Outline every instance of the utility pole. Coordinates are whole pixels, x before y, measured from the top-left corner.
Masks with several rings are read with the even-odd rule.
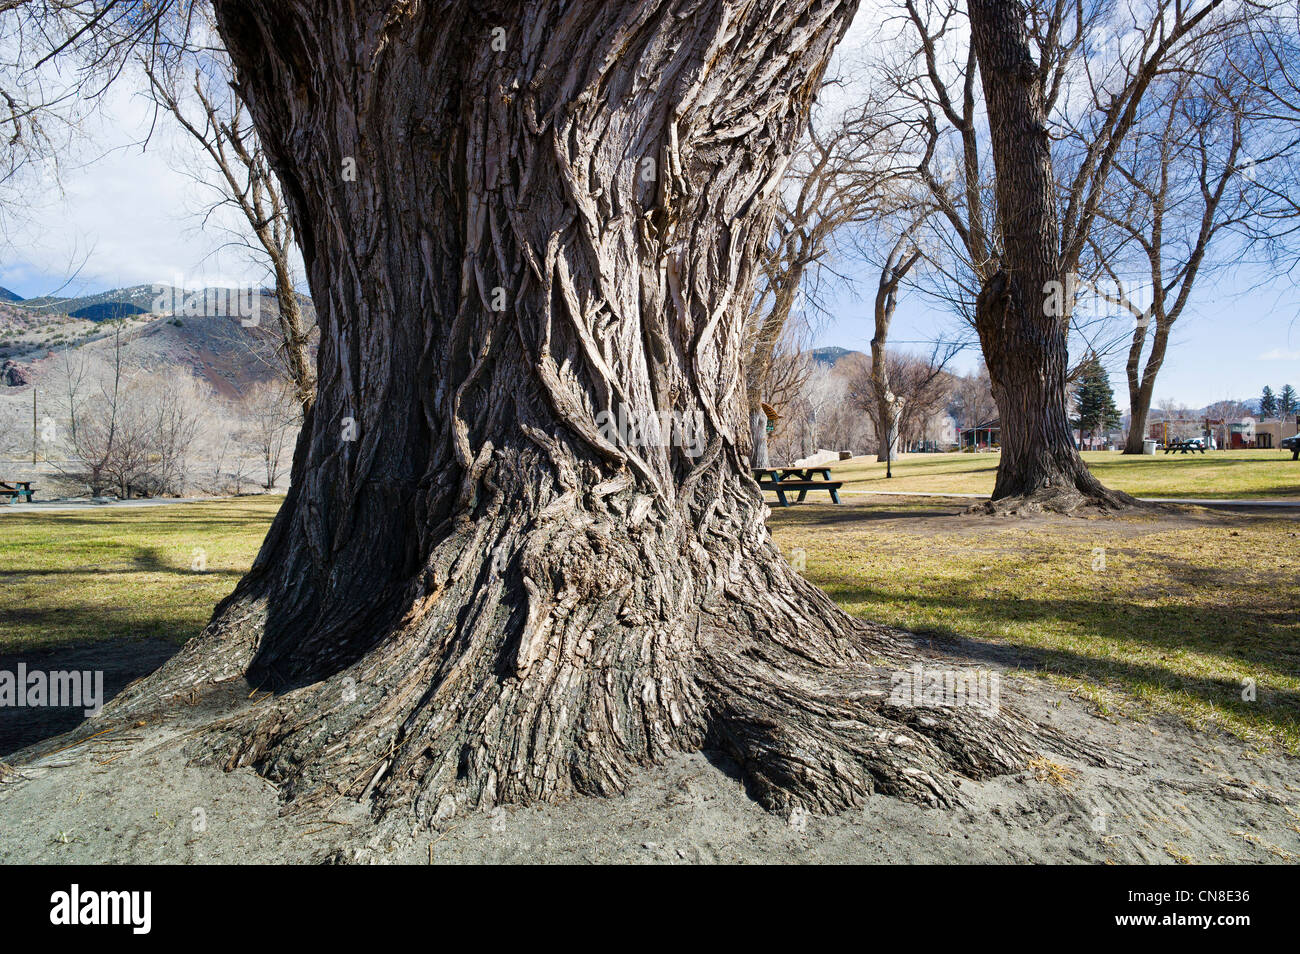
[[[33,436],[32,451],[32,463],[34,467],[37,465],[37,388],[33,384],[32,393],[32,422],[33,428],[32,432]]]

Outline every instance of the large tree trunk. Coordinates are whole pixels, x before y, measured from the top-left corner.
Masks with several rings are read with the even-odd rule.
[[[996,175],[997,220],[1004,247],[1000,266],[984,284],[977,299],[976,324],[1000,415],[1001,453],[991,507],[1070,510],[1082,504],[1116,507],[1133,503],[1132,498],[1104,487],[1089,471],[1077,452],[1068,416],[1067,393],[1069,302],[1067,274],[1060,259],[1059,221],[1047,119],[1026,32],[1024,6],[1017,0],[971,0],[968,11],[988,113]],[[1054,294],[1063,307],[1049,307]]]
[[[621,791],[633,766],[710,744],[732,753],[766,806],[838,810],[878,789],[936,804],[955,801],[955,774],[979,777],[1023,764],[1026,730],[1005,715],[891,705],[885,653],[906,657],[888,634],[855,623],[786,565],[765,530],[763,499],[743,466],[742,317],[784,162],[855,2],[567,2],[538,0],[479,15],[463,3],[216,2],[217,15],[245,97],[290,198],[320,322],[319,394],[299,438],[288,496],[250,573],[218,608],[207,630],[158,673],[127,691],[117,711],[130,713],[245,674],[276,697],[226,719],[195,746],[198,756],[257,767],[307,803],[348,794],[434,822],[466,806]],[[668,411],[700,429],[702,441],[614,426]]]

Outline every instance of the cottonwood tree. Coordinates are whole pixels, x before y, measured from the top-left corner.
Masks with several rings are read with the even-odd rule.
[[[1121,147],[1136,123],[1151,83],[1213,19],[1221,0],[1187,6],[1180,0],[1152,0],[1125,47],[1099,70],[1087,72],[1094,105],[1079,126],[1090,131],[1066,189],[1059,196],[1052,152],[1050,106],[1060,91],[1062,71],[1045,53],[1073,20],[1073,5],[1060,0],[1046,18],[1046,28],[1017,0],[969,0],[971,31],[986,105],[995,170],[996,219],[1003,246],[995,272],[981,284],[975,317],[1001,416],[1001,456],[992,506],[1028,505],[1067,509],[1086,503],[1112,507],[1132,503],[1132,498],[1104,487],[1088,470],[1077,453],[1069,425],[1066,397],[1070,296],[1059,294],[1076,272]]]
[[[742,325],[781,176],[832,51],[856,7],[848,0],[560,2],[466,5],[217,0],[214,12],[240,91],[287,197],[320,320],[319,387],[294,456],[291,487],[254,565],[199,637],[106,709],[103,719],[173,711],[211,685],[244,677],[275,692],[189,737],[193,758],[258,767],[301,807],[360,797],[394,817],[437,823],[465,807],[622,791],[635,767],[708,744],[734,756],[752,793],[770,809],[840,810],[878,791],[931,804],[954,804],[958,779],[1018,769],[1050,737],[1006,711],[913,707],[890,698],[891,671],[917,657],[889,632],[856,624],[784,561],[764,527],[765,504],[743,461]],[[699,422],[702,451],[597,426],[599,412],[640,419],[664,413]]]
[[[904,0],[901,17],[917,47],[916,65],[902,59],[895,70],[898,116],[912,123],[926,158],[926,181],[939,208],[937,237],[951,252],[951,265],[932,271],[978,332],[1002,420],[1002,450],[991,508],[1041,507],[1068,510],[1086,503],[1113,507],[1131,503],[1131,498],[1107,490],[1087,471],[1075,449],[1068,420],[1066,388],[1077,367],[1069,366],[1068,336],[1074,327],[1085,344],[1081,352],[1106,350],[1122,339],[1104,328],[1078,328],[1070,295],[1052,297],[1052,290],[1073,287],[1077,276],[1090,277],[1097,264],[1086,255],[1097,206],[1111,177],[1115,153],[1133,125],[1150,82],[1188,43],[1211,25],[1219,0],[1186,11],[1179,0],[1158,0],[1124,7],[1081,0],[972,0],[963,6],[952,0]],[[1068,131],[1087,128],[1082,150],[1073,148]]]

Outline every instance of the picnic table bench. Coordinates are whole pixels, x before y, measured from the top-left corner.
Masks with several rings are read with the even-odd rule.
[[[34,497],[30,481],[16,481],[11,484],[0,480],[0,497],[7,504],[23,498],[30,503]]]
[[[1166,444],[1164,449],[1165,455],[1173,452],[1186,453],[1192,453],[1198,451],[1203,454],[1207,451],[1206,450],[1203,443],[1191,440],[1178,440]]]
[[[828,491],[834,504],[841,504],[837,493],[843,482],[830,480],[830,468],[826,466],[814,466],[812,467],[783,467],[753,468],[753,474],[761,489],[774,491],[782,507],[788,507],[791,503],[787,497],[787,491],[798,491],[797,502],[803,502],[809,490],[823,490]],[[814,479],[814,474],[820,475],[822,479]]]

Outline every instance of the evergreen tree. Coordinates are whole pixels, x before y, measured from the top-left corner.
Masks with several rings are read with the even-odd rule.
[[[1079,429],[1081,439],[1118,426],[1121,416],[1116,406],[1109,378],[1098,357],[1093,356],[1084,367],[1080,376],[1076,397],[1078,408],[1078,418],[1074,425]]]
[[[1297,413],[1300,408],[1300,401],[1298,401],[1295,389],[1288,383],[1283,386],[1278,396],[1278,408],[1280,416],[1284,418],[1289,417]]]
[[[1262,392],[1259,405],[1259,412],[1262,419],[1274,417],[1278,415],[1278,403],[1276,397],[1270,386],[1265,385]]]

